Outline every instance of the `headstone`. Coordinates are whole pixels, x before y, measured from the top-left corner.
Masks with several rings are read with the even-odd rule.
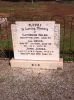
[[[63,59],[60,59],[60,24],[56,24],[55,21],[16,21],[14,25],[13,23],[11,26],[12,37],[13,45],[14,55],[14,59],[13,59],[10,61],[11,65],[11,67],[18,67],[31,68],[35,68],[50,69],[54,69],[59,68],[57,67],[63,68]]]

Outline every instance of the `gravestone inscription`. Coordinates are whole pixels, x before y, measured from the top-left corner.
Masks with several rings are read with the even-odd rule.
[[[15,59],[25,59],[32,60],[30,59],[35,60],[59,60],[59,44],[57,44],[57,39],[59,42],[59,24],[55,24],[55,22],[53,21],[49,22],[45,21],[46,22],[16,22],[15,26],[13,23],[12,28],[12,36],[14,41],[13,43],[14,51],[14,55]]]

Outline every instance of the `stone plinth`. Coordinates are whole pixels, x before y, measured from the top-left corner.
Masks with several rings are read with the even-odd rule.
[[[37,61],[33,60],[20,60],[12,59],[10,62],[12,68],[15,67],[25,68],[32,69],[55,69],[59,68],[63,69],[63,59],[62,58],[58,61],[54,60],[56,61],[51,60],[53,61],[42,61],[38,60],[40,61],[36,60]]]

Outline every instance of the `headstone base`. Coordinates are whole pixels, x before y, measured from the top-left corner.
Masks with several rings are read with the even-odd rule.
[[[10,62],[12,68],[15,67],[23,68],[34,69],[55,69],[59,68],[63,69],[63,59],[61,57],[59,61],[42,61],[38,60],[40,61],[30,60],[21,60],[11,59]]]

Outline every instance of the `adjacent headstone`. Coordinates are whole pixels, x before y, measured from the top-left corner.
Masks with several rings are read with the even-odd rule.
[[[12,37],[13,45],[14,55],[14,59],[13,59],[10,61],[11,65],[11,67],[18,67],[31,68],[35,68],[52,69],[56,69],[58,67],[63,68],[63,59],[60,59],[60,24],[56,24],[55,21],[16,21],[14,25],[13,23],[11,26]]]

